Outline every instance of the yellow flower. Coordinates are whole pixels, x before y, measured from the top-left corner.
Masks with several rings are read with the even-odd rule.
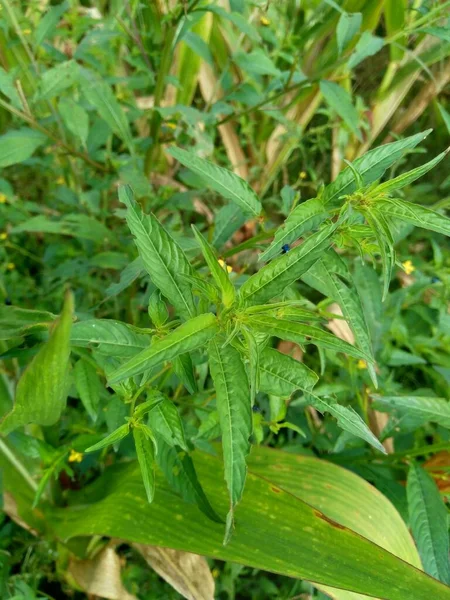
[[[403,261],[402,266],[406,274],[408,275],[415,271],[415,268],[411,261],[412,260],[408,260],[404,262]]]
[[[5,194],[1,193],[0,194],[0,204],[5,204],[7,202],[7,198]]]
[[[5,240],[7,239],[8,235],[6,232],[2,232],[1,234],[0,232],[0,240],[4,241]]]
[[[361,359],[360,359],[357,364],[357,368],[360,369],[367,369],[367,364],[365,360]]]
[[[24,28],[23,33],[25,35],[30,35],[31,33],[31,29],[27,29],[29,28],[25,29]]]
[[[63,176],[61,176],[57,178],[56,183],[59,185],[63,185],[65,184],[65,180]]]
[[[7,269],[12,271],[13,270],[15,269],[15,264],[12,262],[11,262],[7,264]]]
[[[221,267],[226,269],[228,273],[231,273],[233,269],[232,268],[231,266],[225,264],[227,263],[221,259],[219,259],[218,262]]]
[[[307,178],[307,173],[305,171],[301,171],[299,175],[300,179],[304,180],[305,179]]]
[[[269,26],[271,22],[266,16],[262,16],[261,15],[260,20],[261,25],[265,26]]]
[[[83,459],[83,453],[75,451],[74,449],[71,449],[69,457],[69,462],[75,462],[80,463]]]

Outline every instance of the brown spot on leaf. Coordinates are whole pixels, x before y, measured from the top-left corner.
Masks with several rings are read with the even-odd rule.
[[[325,521],[335,528],[344,530],[347,528],[346,527],[331,519],[324,514],[317,510],[314,510],[314,514],[319,518]]]
[[[274,493],[281,493],[281,490],[279,488],[272,486],[271,489]]]

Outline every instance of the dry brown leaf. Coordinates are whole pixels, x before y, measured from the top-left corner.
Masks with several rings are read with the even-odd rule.
[[[207,562],[204,557],[194,554],[171,549],[139,544],[133,544],[133,548],[140,552],[148,564],[167,582],[187,600],[214,600],[215,583]]]
[[[69,563],[68,573],[83,590],[88,594],[111,600],[138,600],[135,596],[129,593],[124,587],[121,580],[121,565],[120,560],[113,547],[108,546],[92,559],[86,560],[79,560],[72,557]]]
[[[332,332],[335,335],[341,339],[349,343],[354,345],[355,341],[354,336],[346,320],[340,319],[332,319],[328,322],[327,326]],[[329,312],[330,312],[336,315],[343,315],[341,308],[334,302],[329,308]]]

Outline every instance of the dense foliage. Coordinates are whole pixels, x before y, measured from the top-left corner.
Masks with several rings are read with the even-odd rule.
[[[0,452],[2,513],[0,525],[0,596],[13,599],[72,598],[148,599],[153,598],[329,598],[355,600],[369,596],[391,600],[450,598],[449,532],[447,499],[450,462],[450,272],[447,157],[450,117],[446,87],[450,79],[449,1],[226,0],[54,2],[0,0],[0,361]]]

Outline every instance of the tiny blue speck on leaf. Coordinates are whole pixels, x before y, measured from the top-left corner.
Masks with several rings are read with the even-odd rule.
[[[287,253],[290,249],[290,248],[289,244],[286,244],[282,246],[282,254],[283,254]]]

